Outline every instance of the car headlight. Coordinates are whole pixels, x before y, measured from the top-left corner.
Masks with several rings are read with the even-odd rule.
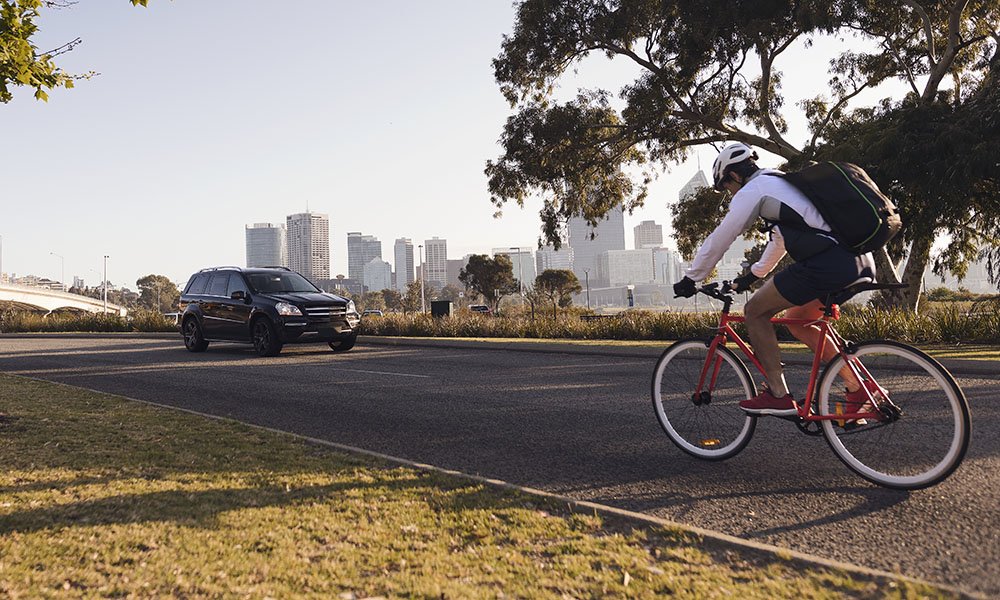
[[[299,308],[289,303],[285,302],[279,302],[274,306],[279,315],[290,316],[302,316],[302,313]]]
[[[347,312],[350,313],[357,313],[357,311],[355,303],[353,300],[349,300],[348,304],[347,305]]]

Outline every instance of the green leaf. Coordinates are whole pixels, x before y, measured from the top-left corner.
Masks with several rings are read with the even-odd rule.
[[[35,93],[35,98],[47,102],[48,100],[48,96],[46,92],[41,89],[37,89]]]

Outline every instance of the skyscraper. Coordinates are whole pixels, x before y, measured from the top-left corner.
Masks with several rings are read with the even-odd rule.
[[[406,294],[409,284],[415,281],[414,274],[414,265],[413,246],[412,241],[408,238],[398,238],[395,242],[394,247],[395,289],[402,294]]]
[[[286,229],[284,224],[256,223],[252,226],[247,225],[245,229],[246,243],[246,267],[281,266],[287,266],[287,256]]]
[[[655,221],[647,220],[634,227],[634,237],[635,249],[650,248],[658,248],[663,246],[663,230],[662,225],[656,224]]]
[[[363,267],[363,284],[367,291],[376,292],[391,288],[391,266],[380,258],[376,257]]]
[[[493,254],[495,258],[498,255],[506,255],[511,260],[513,268],[513,275],[516,280],[522,281],[524,289],[533,289],[534,284],[536,277],[535,264],[530,247],[523,247],[515,248],[493,248]]]
[[[679,199],[683,199],[688,196],[697,193],[698,188],[705,187],[711,187],[706,177],[702,171],[698,170],[695,174],[681,189],[678,195]]]
[[[286,216],[286,229],[288,266],[314,282],[325,279],[330,279],[330,258],[329,225],[328,215],[309,212]]]
[[[369,235],[363,235],[359,232],[348,232],[347,237],[348,271],[348,278],[353,279],[362,280],[364,268],[373,258],[382,258],[381,249],[381,242],[373,236]]]
[[[446,240],[435,237],[430,240],[425,240],[424,244],[425,258],[425,281],[442,289],[447,284],[447,244]]]
[[[593,287],[604,287],[608,286],[608,281],[596,279],[597,257],[603,252],[611,250],[625,250],[624,214],[621,207],[616,207],[607,213],[594,229],[583,218],[578,216],[568,220],[568,244],[573,250],[573,270],[580,281],[584,281],[588,270],[590,274],[590,282]],[[590,234],[594,232],[594,238],[590,239]]]
[[[555,250],[551,245],[536,250],[536,271],[539,275],[546,270],[573,270],[574,252],[572,248],[566,245],[562,245],[559,250]]]

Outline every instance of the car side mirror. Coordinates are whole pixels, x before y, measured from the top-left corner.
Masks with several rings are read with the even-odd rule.
[[[230,296],[232,300],[240,300],[247,301],[248,297],[246,292],[242,290],[238,290],[233,292]]]

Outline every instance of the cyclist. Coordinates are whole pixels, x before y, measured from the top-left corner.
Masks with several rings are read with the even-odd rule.
[[[788,308],[787,318],[818,319],[822,314],[821,297],[840,290],[863,277],[875,278],[875,267],[871,254],[857,255],[839,245],[831,233],[831,228],[804,194],[781,177],[779,171],[759,168],[756,163],[758,154],[745,144],[735,143],[724,148],[713,164],[714,188],[732,194],[728,213],[700,248],[684,278],[674,285],[675,295],[691,298],[696,292],[695,282],[706,278],[735,239],[762,217],[770,226],[770,240],[759,260],[744,274],[733,280],[734,291],[747,291],[755,281],[766,276],[786,253],[795,261],[761,286],[746,303],[744,310],[746,327],[756,355],[762,366],[768,384],[757,397],[739,402],[745,412],[760,415],[792,416],[798,412],[783,375],[776,333],[769,319]],[[847,403],[859,407],[865,400],[858,380],[846,366],[840,373],[847,386]],[[815,352],[822,334],[817,326],[790,326],[789,331]],[[822,359],[829,362],[836,354],[834,344],[828,344]]]

